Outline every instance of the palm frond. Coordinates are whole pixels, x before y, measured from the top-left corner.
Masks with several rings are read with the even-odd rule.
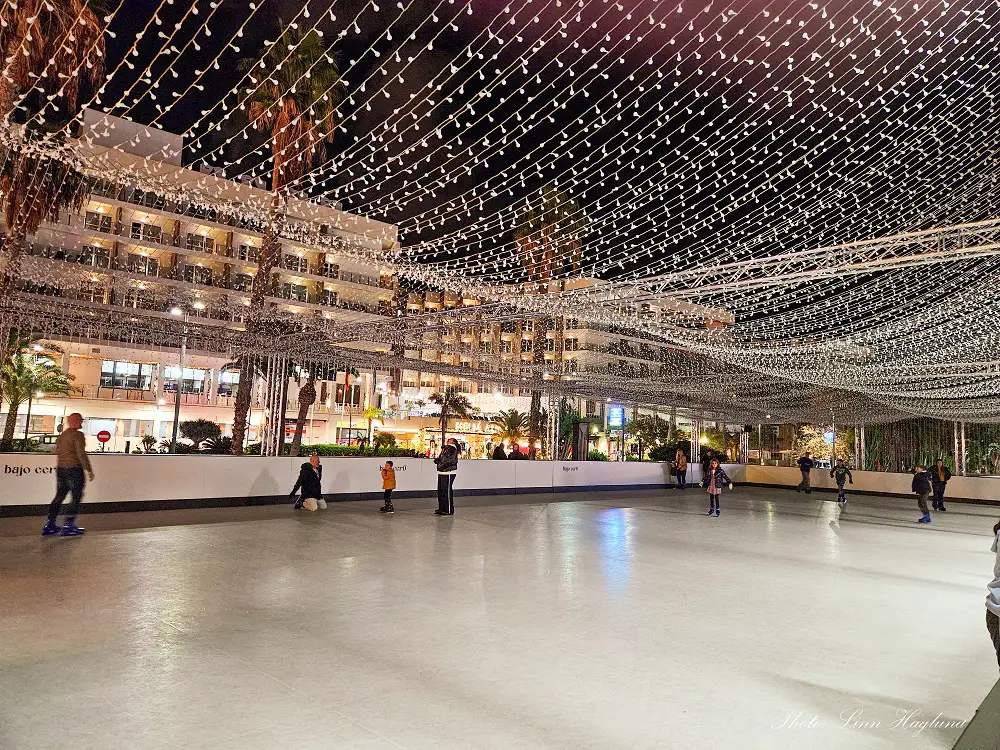
[[[322,140],[332,141],[336,124],[336,110],[346,97],[346,87],[342,81],[332,53],[320,36],[314,32],[287,28],[278,41],[271,45],[263,57],[263,67],[255,60],[242,60],[239,67],[250,73],[253,89],[247,99],[246,108],[251,124],[260,131],[270,130],[273,162],[272,189],[279,190],[299,179],[310,168],[320,151]]]

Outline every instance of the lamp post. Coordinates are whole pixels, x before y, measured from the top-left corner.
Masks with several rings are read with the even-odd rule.
[[[43,397],[43,393],[39,391],[34,393],[29,393],[24,436],[24,450],[27,451],[29,447],[29,435],[32,401],[32,397],[36,397],[40,399]]]
[[[187,342],[187,331],[188,315],[186,311],[176,306],[171,310],[171,314],[182,318],[183,325],[179,364],[179,370],[175,390],[175,399],[171,442],[169,448],[169,453],[176,453],[180,411],[180,402]]]

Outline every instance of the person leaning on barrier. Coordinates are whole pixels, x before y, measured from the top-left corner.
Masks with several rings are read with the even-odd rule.
[[[676,479],[676,487],[681,490],[686,489],[687,457],[683,450],[678,448],[675,455],[675,460],[672,465],[674,470],[674,475]]]

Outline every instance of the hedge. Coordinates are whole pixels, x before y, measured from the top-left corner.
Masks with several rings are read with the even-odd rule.
[[[300,455],[305,458],[314,453],[320,456],[335,457],[384,457],[388,458],[399,457],[419,458],[425,455],[412,449],[389,447],[378,447],[347,446],[336,444],[301,445]],[[260,455],[260,443],[255,443],[247,446],[244,451],[244,455]],[[289,455],[290,443],[285,443],[282,455]]]

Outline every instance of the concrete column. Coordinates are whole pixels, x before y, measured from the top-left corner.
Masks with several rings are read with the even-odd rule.
[[[218,368],[214,368],[211,372],[212,376],[212,385],[209,396],[209,402],[211,406],[218,406],[219,389],[221,382],[221,375],[223,371],[221,367]]]
[[[966,443],[965,426],[964,422],[960,422],[960,457],[961,461],[960,466],[960,472],[963,476],[967,474],[966,455]]]
[[[158,402],[164,398],[164,394],[165,366],[162,362],[157,362],[156,365],[157,376],[156,383],[155,397]]]
[[[213,382],[216,378],[214,367],[206,370],[206,376],[203,382],[202,403],[211,404],[211,395],[214,390],[218,390],[213,388]]]
[[[959,473],[960,468],[959,449],[959,432],[958,423],[956,420],[953,424],[954,448],[953,453],[955,461],[955,473]]]

